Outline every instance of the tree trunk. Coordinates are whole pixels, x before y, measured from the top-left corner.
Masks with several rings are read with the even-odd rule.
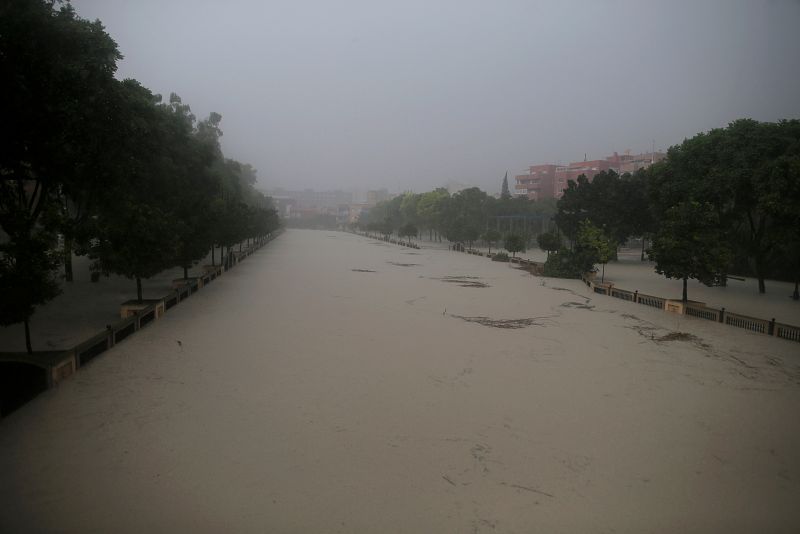
[[[211,251],[212,259],[212,266],[215,266],[215,247],[212,243]]]
[[[795,284],[794,291],[792,297],[793,300],[800,300],[800,295],[799,286],[800,280],[796,279]]]
[[[26,344],[26,348],[28,355],[33,353],[30,336],[30,332],[29,321],[27,317],[24,321],[25,338]]]
[[[73,280],[72,250],[72,238],[65,235],[64,238],[64,262],[65,282],[72,282]]]
[[[141,278],[137,276],[136,278],[137,290],[137,298],[139,303],[143,302],[142,289],[142,285]]]
[[[761,254],[757,252],[753,260],[753,264],[755,273],[758,280],[758,289],[760,294],[765,294],[765,278],[762,259]]]
[[[646,241],[644,236],[642,236],[642,241],[641,256],[641,260],[639,261],[645,261],[645,243]]]
[[[683,288],[682,299],[683,303],[688,301],[687,290],[687,277],[683,277]]]
[[[601,284],[604,283],[604,273],[605,263],[602,264],[601,279]]]
[[[183,268],[184,276],[184,280],[188,279],[188,267],[184,266]]]

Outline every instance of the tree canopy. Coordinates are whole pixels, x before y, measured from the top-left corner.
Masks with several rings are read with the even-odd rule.
[[[217,236],[226,246],[273,231],[280,223],[270,203],[254,189],[256,171],[251,166],[226,159],[219,146],[221,114],[214,113],[198,124],[189,107],[174,93],[166,102],[134,80],[117,80],[114,75],[121,54],[99,21],[89,22],[78,17],[71,5],[39,0],[10,0],[0,7],[0,69],[4,83],[4,97],[0,102],[5,123],[0,139],[0,228],[7,237],[0,247],[0,288],[4,289],[0,317],[1,324],[26,323],[36,308],[59,293],[58,257],[63,258],[66,281],[71,281],[70,261],[73,250],[92,255],[97,270],[136,279],[138,298],[142,297],[141,280],[175,265],[187,268],[207,254]]]

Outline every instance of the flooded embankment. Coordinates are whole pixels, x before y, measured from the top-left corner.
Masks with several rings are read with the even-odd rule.
[[[791,531],[800,528],[800,425],[800,357],[796,344],[588,293],[580,282],[539,278],[485,258],[440,250],[412,250],[344,233],[291,230],[174,311],[108,353],[59,388],[48,391],[0,423],[0,531],[141,532],[506,532],[645,531],[678,532]]]

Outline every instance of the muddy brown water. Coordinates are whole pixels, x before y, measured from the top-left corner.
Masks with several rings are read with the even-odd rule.
[[[0,531],[133,532],[365,532],[792,531],[800,527],[800,431],[795,419],[800,407],[797,345],[590,294],[579,282],[541,279],[485,258],[441,250],[420,250],[416,266],[399,267],[406,249],[343,233],[291,230],[149,327],[103,355],[60,387],[47,392],[0,423]],[[486,283],[479,291],[443,279]]]

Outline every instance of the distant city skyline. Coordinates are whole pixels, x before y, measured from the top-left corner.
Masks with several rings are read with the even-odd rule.
[[[79,16],[102,21],[126,58],[119,62],[118,78],[133,77],[158,94],[178,93],[200,119],[212,111],[221,112],[225,155],[256,166],[260,188],[428,190],[454,180],[495,192],[507,170],[511,176],[538,162],[561,164],[625,152],[663,151],[686,138],[745,117],[766,121],[800,117],[800,31],[800,3],[787,0],[756,2],[733,0],[649,2],[622,0],[545,1],[541,2],[409,1],[389,4],[357,1],[284,3],[275,1],[235,0],[229,2],[74,0]]]

